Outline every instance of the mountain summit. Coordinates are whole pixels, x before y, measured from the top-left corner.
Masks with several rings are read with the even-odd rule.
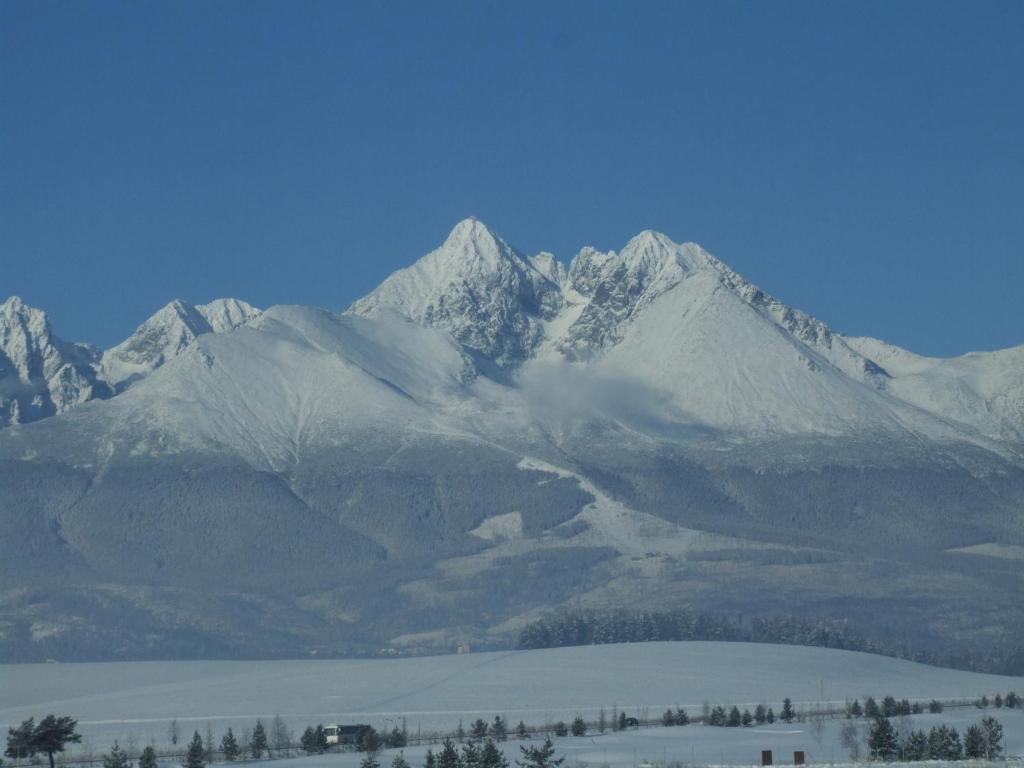
[[[475,217],[458,223],[441,247],[423,257],[410,267],[394,273],[369,295],[355,302],[347,312],[372,318],[387,310],[424,326],[445,329],[467,348],[502,367],[513,366],[527,359],[543,338],[543,321],[554,316],[562,304],[560,287]]]

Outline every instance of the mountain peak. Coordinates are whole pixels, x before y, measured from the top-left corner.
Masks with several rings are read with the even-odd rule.
[[[20,297],[16,295],[12,295],[0,305],[0,309],[12,312],[17,312],[26,306]]]
[[[104,385],[97,381],[92,366],[96,351],[85,345],[66,343],[53,334],[46,312],[24,303],[18,296],[11,296],[0,305],[0,427],[13,423],[24,423],[63,412],[89,399],[108,394]]]
[[[468,217],[458,222],[450,232],[445,242],[445,246],[467,242],[481,242],[494,243],[501,239],[484,222],[475,217]]]
[[[104,353],[101,365],[103,376],[116,390],[124,389],[136,380],[145,376],[179,354],[200,335],[230,331],[260,314],[260,310],[239,299],[218,299],[205,305],[196,306],[179,299],[174,299],[143,322],[129,338]]]
[[[522,256],[484,223],[476,218],[468,218],[459,222],[451,231],[442,246],[423,257],[415,266],[421,267],[425,271],[435,271],[438,279],[456,279],[468,275],[487,273],[498,269],[501,263],[511,261],[523,261]]]
[[[476,218],[467,218],[458,223],[441,246],[422,257],[411,266],[393,273],[370,294],[354,303],[347,312],[371,317],[388,310],[419,324],[446,329],[462,344],[502,366],[514,364],[528,357],[543,335],[540,321],[556,312],[563,302],[559,288],[551,278]]]

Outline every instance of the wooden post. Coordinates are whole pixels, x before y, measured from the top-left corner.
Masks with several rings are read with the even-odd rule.
[[[794,751],[794,765],[805,765],[805,755],[804,751]]]
[[[773,755],[772,750],[762,750],[761,755],[761,766],[773,766]]]

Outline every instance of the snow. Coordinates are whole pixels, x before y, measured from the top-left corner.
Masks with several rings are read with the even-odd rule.
[[[243,301],[235,299],[219,299],[206,305],[194,306],[180,300],[174,300],[141,324],[129,338],[105,352],[99,367],[102,377],[115,389],[121,390],[149,374],[180,354],[200,336],[209,333],[225,333],[259,316],[260,311]]]
[[[779,709],[782,697],[790,696],[798,708],[818,704],[824,686],[824,701],[839,704],[852,697],[975,698],[984,693],[1024,689],[1024,679],[956,671],[860,653],[790,646],[694,642],[618,645],[380,660],[226,662],[158,662],[0,666],[0,728],[52,710],[80,718],[81,730],[97,749],[133,734],[141,744],[153,739],[163,745],[169,720],[177,719],[186,733],[210,723],[217,735],[232,726],[235,732],[280,713],[295,730],[313,722],[367,722],[388,730],[404,716],[410,730],[454,729],[458,723],[502,713],[511,723],[570,720],[578,714],[593,721],[602,707],[653,718],[678,705],[697,715],[705,702],[751,707],[762,701]],[[753,729],[663,728],[583,739],[560,739],[558,747],[586,762],[600,764],[595,755],[605,749],[623,764],[632,764],[632,748],[655,759],[665,749],[683,760],[692,745],[700,761],[721,762],[710,750],[725,749],[724,761],[752,762],[762,748],[815,750],[803,724]],[[1008,744],[1024,748],[1024,711],[992,710],[1005,723]],[[971,709],[949,711],[939,718],[951,724],[974,721],[981,713]]]
[[[512,512],[489,517],[469,533],[479,538],[490,541],[518,539],[523,537],[523,527],[522,512]]]
[[[559,477],[573,477],[579,484],[580,488],[594,497],[594,501],[586,506],[577,516],[562,527],[570,529],[578,522],[586,523],[582,532],[566,540],[575,546],[609,546],[621,555],[636,557],[646,557],[652,555],[667,555],[685,560],[688,554],[731,548],[769,549],[773,547],[687,528],[669,522],[655,516],[634,510],[611,498],[593,483],[581,475],[532,457],[526,457],[518,463],[520,468],[546,472]],[[499,550],[491,556],[501,555]]]
[[[993,542],[987,542],[980,544],[947,550],[949,551],[1012,560],[1024,560],[1024,547],[1015,545],[1006,545]]]
[[[807,764],[827,763],[837,768],[863,768],[864,763],[851,763],[840,739],[841,720],[829,720],[825,724],[819,741],[807,723],[777,724],[744,728],[722,728],[694,725],[682,727],[653,727],[619,732],[589,733],[583,737],[553,738],[557,757],[566,757],[565,767],[587,766],[615,768],[653,768],[678,763],[686,765],[759,765],[761,750],[771,749],[776,766],[792,764],[794,750],[804,751]],[[984,713],[973,709],[949,710],[939,715],[922,715],[907,717],[906,724],[912,728],[925,730],[942,723],[956,728],[962,734],[968,726],[977,722]],[[1004,725],[1004,745],[1009,755],[1024,754],[1024,712],[988,709],[984,714],[993,714]],[[357,768],[363,756],[357,752],[288,759],[281,768]],[[399,752],[416,767],[422,765],[428,748],[437,753],[438,744],[383,751],[377,758],[387,768]],[[542,738],[523,741],[513,739],[499,745],[511,764],[522,757],[521,746],[540,746]],[[992,763],[965,761],[945,763],[931,761],[919,764],[931,768],[978,768]],[[866,732],[866,723],[859,722],[861,733]]]
[[[52,332],[46,312],[26,305],[18,296],[11,296],[0,305],[0,427],[32,421],[68,411],[86,401],[106,394],[106,387],[98,381],[92,366],[98,352],[88,345],[63,342]]]
[[[542,336],[541,321],[555,311],[561,303],[559,288],[549,277],[552,265],[541,258],[539,263],[549,274],[542,274],[533,264],[479,221],[471,218],[457,224],[443,245],[420,259],[410,267],[395,272],[370,294],[354,303],[347,312],[351,314],[374,318],[387,310],[420,324],[446,330],[463,344],[502,365],[516,364],[530,355]]]
[[[769,296],[694,243],[677,244],[665,235],[647,230],[632,238],[619,253],[583,248],[567,269],[548,251],[527,258],[476,218],[459,221],[441,246],[384,280],[378,288],[351,306],[346,314],[389,325],[395,317],[449,334],[473,359],[467,375],[493,375],[493,367],[522,370],[534,362],[575,361],[588,376],[633,379],[670,407],[655,415],[660,423],[693,427],[697,434],[713,431],[731,440],[793,435],[845,436],[884,435],[974,445],[1017,459],[1024,436],[1024,347],[945,360],[922,357],[876,339],[845,337],[818,320]],[[260,311],[237,299],[220,299],[199,307],[175,300],[144,322],[127,340],[105,352],[97,367],[98,378],[121,391],[179,355],[203,335],[225,333],[258,320]],[[34,309],[27,325],[35,329],[13,341],[8,329],[4,346],[23,384],[28,381],[26,349],[35,344],[46,359],[48,389],[59,413],[102,393],[90,384],[88,365],[61,369],[60,345],[29,341],[47,335],[46,317]],[[9,329],[13,315],[27,311],[14,297],[1,307]],[[32,398],[22,398],[7,409],[23,418]],[[383,361],[394,349],[382,346],[361,354]],[[479,413],[483,406],[468,391],[464,409]],[[352,408],[340,392],[337,409]]]

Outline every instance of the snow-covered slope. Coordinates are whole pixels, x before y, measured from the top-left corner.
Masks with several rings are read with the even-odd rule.
[[[178,454],[193,451],[213,451],[242,457],[258,468],[278,470],[295,463],[310,447],[321,447],[350,431],[400,424],[407,430],[432,418],[432,409],[444,409],[445,402],[467,397],[460,391],[471,370],[462,350],[444,334],[392,317],[371,321],[358,317],[342,317],[318,309],[277,305],[230,334],[205,334],[192,339],[145,382],[112,400],[110,412],[81,414],[95,429],[106,432],[105,440],[124,453]]]
[[[117,391],[122,390],[178,355],[199,336],[210,333],[221,333],[232,330],[259,315],[260,311],[238,299],[219,299],[206,305],[194,306],[175,299],[141,324],[129,338],[104,353],[99,365],[100,375]]]
[[[990,436],[1018,444],[1024,442],[1024,345],[994,352],[970,353],[956,358],[946,359],[924,357],[875,339],[859,337],[845,339],[848,344],[883,367],[887,375],[884,384],[886,390],[903,400],[946,419],[972,427]]]
[[[53,334],[46,313],[23,303],[19,297],[13,295],[0,305],[0,427],[29,422],[66,411],[85,401],[109,394],[106,385],[98,380],[92,366],[98,357],[98,351],[88,345],[63,342]]]

